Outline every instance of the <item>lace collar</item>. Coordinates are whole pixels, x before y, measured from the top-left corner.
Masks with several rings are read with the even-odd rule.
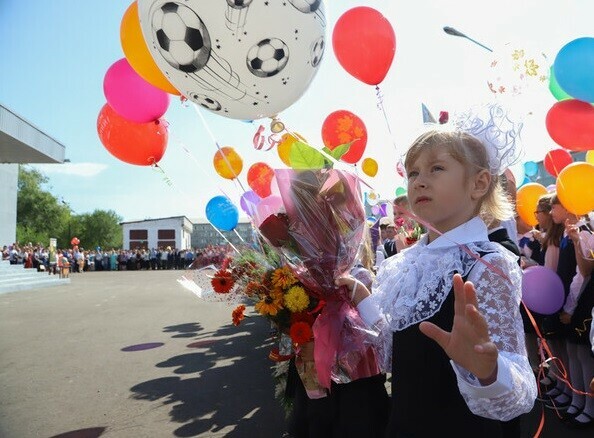
[[[415,245],[386,260],[381,266],[373,284],[371,300],[375,301],[393,331],[399,331],[429,318],[438,312],[452,289],[452,278],[455,273],[467,276],[477,260],[458,245],[465,245],[473,254],[497,252],[497,245],[488,241],[487,228],[482,220],[476,217],[439,237],[429,244],[427,234]]]

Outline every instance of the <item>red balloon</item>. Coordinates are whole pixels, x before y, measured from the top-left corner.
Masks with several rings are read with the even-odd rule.
[[[247,180],[250,187],[260,198],[264,199],[271,195],[271,182],[274,175],[274,170],[264,162],[257,162],[250,167],[247,174]]]
[[[347,72],[361,81],[370,85],[377,85],[383,81],[389,70],[395,54],[396,46],[396,39],[394,31],[389,21],[378,11],[369,7],[355,7],[344,13],[336,23],[333,33],[333,48],[338,61]]]
[[[97,122],[97,130],[101,141],[105,148],[114,156],[120,160],[130,164],[147,166],[159,162],[165,153],[168,137],[167,124],[163,118],[156,121],[147,123],[136,123],[127,120],[114,111],[109,105],[105,104],[101,110]]]
[[[556,102],[549,111],[546,117],[546,124],[547,130],[550,136],[556,143],[565,148],[575,151],[585,151],[594,149],[594,107],[589,103],[573,99]]]
[[[73,237],[71,240],[71,245],[77,245],[81,242],[80,241],[77,237]]]
[[[367,142],[367,131],[364,123],[357,115],[345,110],[339,110],[328,115],[323,124],[322,129],[322,138],[325,145],[328,149],[332,150],[340,145],[352,142],[349,151],[342,156],[341,160],[351,164],[357,163],[361,158],[365,150]]]
[[[555,177],[559,176],[558,175],[565,167],[573,162],[573,158],[569,152],[563,149],[555,149],[548,152],[544,160],[544,166],[548,173]]]

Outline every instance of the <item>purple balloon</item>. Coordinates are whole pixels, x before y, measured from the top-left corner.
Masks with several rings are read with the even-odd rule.
[[[380,207],[378,205],[374,205],[373,207],[372,205],[371,211],[374,215],[378,215],[380,212]]]
[[[545,315],[550,315],[556,313],[563,306],[565,299],[564,287],[562,281],[555,271],[543,266],[536,266],[525,269],[523,273],[522,286],[522,300],[529,310]]]
[[[380,206],[379,211],[380,217],[382,217],[382,218],[387,216],[387,203],[382,203]]]
[[[257,213],[257,207],[261,200],[261,199],[255,192],[250,190],[246,192],[241,196],[240,201],[240,205],[243,210],[247,214],[251,217]]]

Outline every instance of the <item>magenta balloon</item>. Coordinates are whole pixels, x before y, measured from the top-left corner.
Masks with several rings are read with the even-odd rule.
[[[105,75],[103,85],[105,97],[110,106],[121,116],[130,121],[138,123],[147,123],[159,119],[167,110],[170,99],[168,94],[160,89],[155,87],[147,82],[132,69],[127,60],[124,58],[115,62],[108,70]]]
[[[542,266],[529,267],[523,272],[522,287],[522,300],[529,310],[545,315],[550,315],[560,310],[564,303],[565,299],[564,287],[562,281],[555,271]]]
[[[240,205],[243,210],[247,214],[251,217],[257,213],[257,205],[261,202],[261,198],[254,192],[250,190],[246,192],[241,196],[240,201]]]

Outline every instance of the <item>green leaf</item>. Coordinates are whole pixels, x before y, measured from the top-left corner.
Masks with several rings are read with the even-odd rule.
[[[293,145],[290,152],[290,157],[291,167],[294,169],[319,169],[324,168],[325,164],[324,156],[314,148],[302,142],[297,141]]]
[[[352,146],[352,141],[351,143],[348,143],[340,145],[335,148],[331,151],[330,150],[330,155],[337,160],[340,160],[344,154],[345,154],[349,151],[351,144]]]

